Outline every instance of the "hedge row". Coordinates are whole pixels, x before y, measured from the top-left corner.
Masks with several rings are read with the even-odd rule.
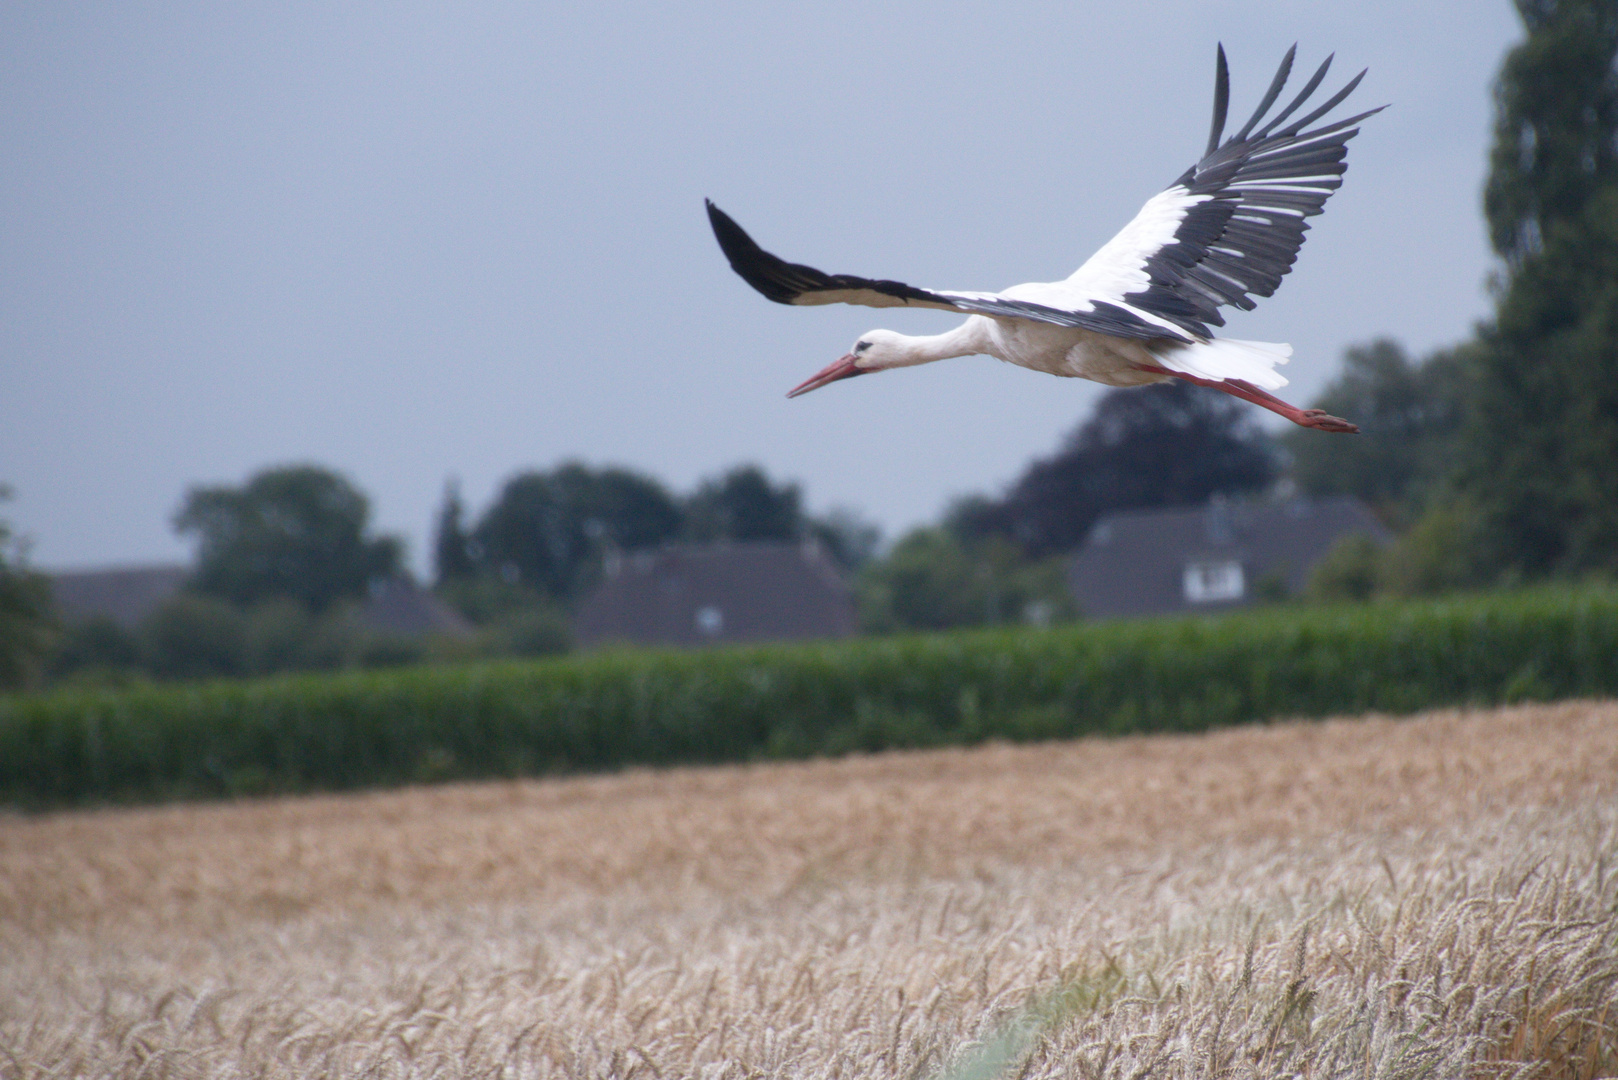
[[[1189,731],[1259,719],[1618,693],[1618,590],[1545,590],[1447,601],[1331,608],[1280,608],[1227,616],[973,632],[696,652],[622,651],[548,660],[0,698],[0,802],[23,807],[271,792],[346,789],[428,780],[609,769],[634,764],[717,762],[1002,739],[1025,740],[1103,733]]]

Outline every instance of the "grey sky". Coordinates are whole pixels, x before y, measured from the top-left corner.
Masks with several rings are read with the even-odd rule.
[[[833,386],[789,403],[783,392],[841,354],[864,328],[933,333],[954,324],[948,313],[774,306],[732,275],[709,235],[701,200],[710,195],[772,251],[825,268],[947,288],[992,288],[1065,276],[1197,156],[1207,133],[1215,42],[1226,43],[1239,123],[1295,39],[1305,71],[1335,50],[1334,86],[1363,66],[1372,70],[1349,106],[1394,103],[1350,145],[1350,171],[1277,296],[1231,318],[1226,334],[1295,345],[1286,397],[1303,404],[1333,373],[1344,345],[1389,333],[1419,352],[1460,339],[1487,310],[1489,258],[1479,211],[1494,70],[1520,28],[1506,0],[1331,4],[1284,0],[952,4],[922,3],[711,4],[9,4],[0,13],[0,276],[0,476],[19,496],[0,512],[35,540],[34,561],[49,568],[182,558],[168,521],[189,483],[239,482],[262,465],[311,460],[341,469],[372,497],[381,528],[406,535],[420,569],[445,478],[454,474],[477,512],[514,470],[573,458],[645,469],[679,488],[744,459],[805,483],[812,507],[853,506],[892,531],[935,516],[954,494],[997,490],[1083,416],[1098,389],[973,357]]]

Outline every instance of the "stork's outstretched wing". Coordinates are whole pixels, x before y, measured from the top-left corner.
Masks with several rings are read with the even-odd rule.
[[[1304,219],[1318,214],[1346,171],[1346,142],[1359,132],[1356,125],[1385,106],[1311,130],[1304,130],[1346,99],[1366,73],[1360,72],[1326,102],[1297,121],[1280,127],[1318,88],[1333,61],[1329,56],[1289,105],[1258,129],[1287,81],[1297,47],[1289,49],[1260,104],[1246,124],[1221,146],[1229,95],[1228,68],[1222,46],[1218,49],[1213,123],[1205,156],[1166,190],[1148,201],[1137,216],[1063,284],[1074,295],[1110,302],[1150,321],[1162,320],[1199,337],[1210,337],[1210,326],[1224,325],[1219,306],[1255,307],[1253,296],[1271,296],[1294,262],[1309,227]]]
[[[1064,282],[1015,286],[1000,293],[929,290],[894,281],[830,273],[785,261],[759,247],[737,223],[708,200],[707,209],[717,240],[734,270],[760,293],[779,303],[802,305],[848,303],[874,307],[917,306],[1079,327],[1119,337],[1207,339],[1212,326],[1224,325],[1219,306],[1254,307],[1251,295],[1270,296],[1294,262],[1308,226],[1303,219],[1318,213],[1345,171],[1346,142],[1359,131],[1354,126],[1380,108],[1309,131],[1302,130],[1342,102],[1364,77],[1363,71],[1322,106],[1284,128],[1279,126],[1315,92],[1331,64],[1330,56],[1289,106],[1255,132],[1288,80],[1296,46],[1289,50],[1259,107],[1244,127],[1221,146],[1229,93],[1228,67],[1222,47],[1218,49],[1213,127],[1205,156],[1167,189],[1151,199],[1128,225]]]
[[[764,250],[731,218],[710,201],[705,203],[716,238],[735,272],[767,298],[783,304],[812,305],[843,303],[874,307],[921,306],[966,313],[1022,318],[1113,333],[1119,332],[1103,312],[1074,305],[1070,310],[999,294],[922,289],[895,281],[827,273],[805,265],[787,262]],[[1132,336],[1163,336],[1162,329]],[[1148,327],[1144,320],[1133,319],[1135,326]]]

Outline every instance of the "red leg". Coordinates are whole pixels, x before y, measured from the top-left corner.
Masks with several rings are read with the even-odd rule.
[[[1245,380],[1234,379],[1221,381],[1205,379],[1154,365],[1134,365],[1140,370],[1171,376],[1201,386],[1210,387],[1255,404],[1276,413],[1301,426],[1334,433],[1360,433],[1357,425],[1317,409],[1304,410],[1283,401]]]

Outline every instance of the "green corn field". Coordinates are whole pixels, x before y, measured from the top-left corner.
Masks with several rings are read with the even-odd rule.
[[[1618,589],[1593,585],[1417,602],[1330,607],[1285,606],[1222,616],[982,631],[703,651],[620,650],[553,659],[16,696],[0,699],[0,802],[29,807],[373,787],[434,780],[606,770],[627,766],[805,757],[878,749],[1160,731],[1190,731],[1280,717],[1305,717],[1618,694]]]

